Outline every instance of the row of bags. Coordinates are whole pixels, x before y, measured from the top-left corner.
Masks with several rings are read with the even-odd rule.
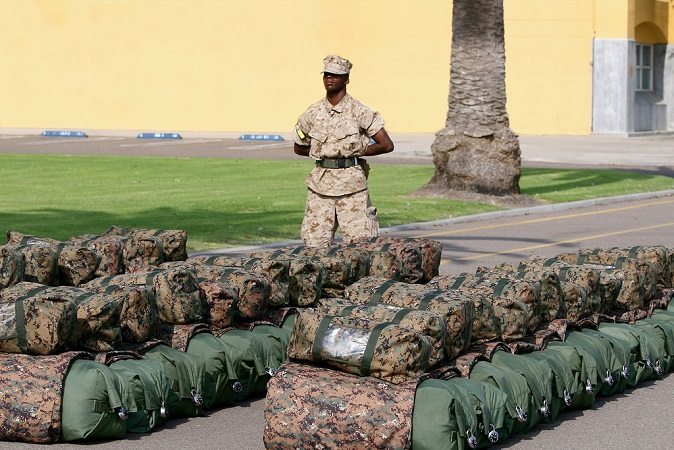
[[[430,372],[424,376],[397,384],[388,383],[372,377],[363,377],[311,364],[292,361],[285,364],[268,385],[264,440],[266,448],[311,447],[385,448],[448,449],[482,448],[505,441],[510,435],[525,433],[541,423],[552,423],[564,410],[592,408],[597,397],[617,394],[646,380],[657,379],[674,369],[674,306],[666,310],[657,310],[651,318],[636,321],[633,325],[618,323],[574,323],[559,319],[553,322],[545,340],[539,344],[525,343],[510,344],[494,343],[473,348],[453,363]]]
[[[64,241],[30,235],[15,231],[7,231],[7,244],[0,248],[0,289],[22,281],[29,281],[49,285],[79,286],[97,277],[115,275],[150,266],[155,266],[168,261],[179,261],[187,258],[186,244],[188,234],[183,230],[168,230],[112,227],[100,235],[85,235],[74,237]]]
[[[532,279],[523,279],[500,270],[490,271],[483,268],[479,274],[435,277],[425,285],[404,283],[375,277],[365,277],[345,289],[343,298],[322,298],[316,308],[301,310],[291,341],[289,356],[300,360],[324,362],[349,373],[373,376],[389,382],[400,383],[419,376],[443,361],[453,359],[465,352],[471,344],[498,341],[512,342],[524,340],[537,330],[560,318],[576,321],[591,317],[615,317],[605,314],[615,309],[605,309],[600,293],[588,299],[587,293],[594,286],[600,286],[600,273],[596,269],[547,260],[546,272],[531,270]],[[671,289],[661,288],[656,303],[668,303],[672,293]],[[572,281],[560,282],[558,273],[553,270],[557,270]],[[641,315],[633,314],[630,318],[645,317],[647,312],[639,310]]]
[[[176,325],[165,331],[165,338],[130,347],[126,350],[95,354],[80,352],[68,352],[46,356],[0,353],[0,440],[42,443],[123,438],[127,432],[136,433],[149,432],[171,418],[200,416],[206,410],[235,404],[247,398],[264,395],[268,381],[285,359],[289,336],[287,329],[262,321],[244,329],[226,329],[211,333],[205,325]]]

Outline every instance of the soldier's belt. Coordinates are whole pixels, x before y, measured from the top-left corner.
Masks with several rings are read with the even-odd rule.
[[[334,169],[339,169],[348,168],[353,166],[358,165],[358,157],[350,157],[348,158],[322,159],[316,161],[316,166],[323,168]]]

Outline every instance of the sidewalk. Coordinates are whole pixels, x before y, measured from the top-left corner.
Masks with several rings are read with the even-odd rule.
[[[609,167],[641,169],[645,171],[659,171],[668,176],[674,176],[674,136],[660,136],[628,137],[604,135],[574,136],[528,136],[524,135],[519,137],[523,165],[531,167]],[[432,159],[430,149],[435,136],[431,133],[426,134],[391,134],[395,144],[394,154],[400,158],[414,158],[423,161]]]

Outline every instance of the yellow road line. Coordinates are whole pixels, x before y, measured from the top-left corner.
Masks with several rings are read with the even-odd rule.
[[[674,222],[670,222],[668,223],[648,226],[599,234],[552,242],[550,243],[512,249],[504,251],[495,252],[476,255],[463,258],[453,259],[443,259],[441,264],[445,264],[451,261],[465,261],[485,258],[487,257],[513,253],[549,247],[573,242],[618,235],[666,227],[670,226],[674,226]]]
[[[523,220],[515,222],[504,223],[492,225],[488,225],[452,230],[448,230],[437,232],[413,236],[419,238],[427,238],[452,235],[466,232],[470,232],[508,227],[567,219],[571,219],[588,216],[612,213],[654,206],[660,206],[674,203],[674,199],[669,199],[664,201],[657,201],[635,205],[616,208],[612,208],[604,210],[561,215],[562,216]]]

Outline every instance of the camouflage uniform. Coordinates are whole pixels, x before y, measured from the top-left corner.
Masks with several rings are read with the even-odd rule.
[[[371,205],[367,189],[367,178],[368,166],[362,158],[372,136],[384,128],[384,120],[378,113],[347,94],[334,106],[325,98],[311,105],[298,119],[293,136],[296,144],[310,147],[309,156],[317,161],[317,165],[310,173],[306,180],[308,192],[304,219],[301,230],[302,239],[308,246],[326,246],[331,243],[338,225],[345,241],[350,242],[356,239],[378,236],[376,209]],[[326,72],[347,74],[352,64],[339,57],[331,56],[325,59]],[[358,158],[357,164],[344,168],[323,168],[318,165],[319,160]],[[338,68],[342,65],[343,70],[330,69],[335,63]]]

